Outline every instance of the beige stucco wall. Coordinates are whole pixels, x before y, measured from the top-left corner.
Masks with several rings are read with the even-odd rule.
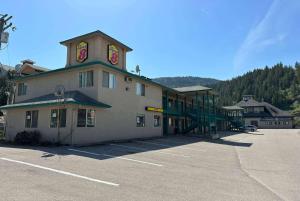
[[[36,108],[16,109],[12,109],[5,111],[7,112],[6,119],[6,140],[13,141],[17,133],[25,130],[28,131],[32,131],[36,130],[41,132],[43,141],[57,142],[58,130],[57,128],[50,128],[50,113],[51,109],[57,109],[57,107],[44,107],[40,108]],[[36,128],[25,128],[25,121],[26,111],[31,111],[33,110],[37,110],[39,111],[38,118],[38,127]],[[64,128],[60,128],[60,131],[61,139],[64,139],[65,142],[69,143],[70,141],[71,123],[72,121],[71,114],[72,110],[68,109],[67,110],[67,118],[66,127]]]
[[[95,82],[98,78],[99,73],[97,73],[99,66],[91,65],[91,66],[83,68],[49,74],[45,76],[35,76],[31,78],[25,79],[21,81],[17,81],[16,84],[23,82],[27,85],[27,94],[22,96],[18,96],[16,92],[15,102],[17,103],[21,101],[29,99],[48,94],[55,92],[55,88],[59,85],[63,85],[66,91],[77,90],[91,97],[92,98],[97,99],[98,84],[95,84]],[[90,70],[94,70],[94,87],[79,88],[79,72],[89,71]]]
[[[111,42],[106,39],[99,36],[95,36],[85,39],[75,40],[68,44],[67,47],[67,66],[72,65],[80,64],[80,63],[76,61],[76,47],[79,43],[83,41],[88,43],[88,57],[86,61],[83,62],[88,62],[98,60],[105,62],[112,65],[108,60],[108,45],[111,44],[115,45],[118,48],[119,52],[119,62],[114,66],[118,67],[122,69],[126,69],[126,52],[124,48],[122,48],[114,43]]]
[[[87,108],[82,106],[76,106],[68,107],[67,114],[68,127],[65,128],[62,135],[70,135],[71,129],[72,109],[73,111],[73,125],[74,129],[73,134],[73,140],[74,144],[88,144],[97,143],[105,141],[160,136],[162,135],[162,123],[163,117],[161,113],[151,112],[145,110],[146,106],[162,108],[162,89],[158,86],[142,80],[143,79],[132,78],[132,82],[125,82],[125,74],[116,71],[105,67],[101,65],[93,65],[81,69],[77,69],[50,74],[46,76],[29,78],[25,80],[27,87],[27,94],[24,96],[16,96],[16,102],[48,94],[53,93],[57,85],[64,85],[66,91],[73,90],[77,90],[99,101],[103,102],[113,107],[106,109],[96,108],[96,126],[92,128],[76,128],[77,118],[77,111],[78,107],[83,108]],[[27,109],[13,109],[7,110],[7,122],[8,120],[7,133],[11,141],[17,132],[25,130],[25,111],[32,109]],[[50,111],[51,107],[38,108],[39,112],[39,126],[36,130],[40,130],[46,140],[53,141],[57,135],[57,130],[50,128]],[[94,86],[87,88],[79,88],[79,72],[94,70]],[[112,89],[102,87],[102,83],[103,71],[109,72],[115,74],[117,79],[116,88]],[[137,114],[145,114],[146,127],[136,127],[136,118]],[[136,95],[136,83],[138,82],[145,84],[145,96],[140,96]],[[161,116],[161,127],[154,127],[154,114]],[[70,138],[67,138],[63,143],[71,143]]]

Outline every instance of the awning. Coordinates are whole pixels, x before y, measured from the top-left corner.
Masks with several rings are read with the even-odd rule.
[[[0,107],[0,109],[25,108],[28,107],[42,107],[54,105],[72,104],[88,106],[92,106],[102,108],[110,108],[111,106],[91,98],[78,91],[67,91],[62,98],[57,98],[53,93],[31,99],[14,104],[6,105]]]

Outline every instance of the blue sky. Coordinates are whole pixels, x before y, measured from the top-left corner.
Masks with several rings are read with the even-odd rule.
[[[11,32],[9,46],[0,52],[0,62],[14,66],[24,59],[29,58],[35,61],[39,65],[52,69],[64,67],[66,60],[66,49],[58,43],[63,40],[99,29],[124,43],[134,50],[127,55],[127,66],[129,70],[134,69],[137,64],[141,66],[142,74],[148,77],[177,76],[191,76],[210,77],[225,80],[244,73],[252,69],[274,64],[281,61],[285,64],[293,64],[300,59],[300,0],[294,0],[205,0],[116,0],[53,0],[49,1],[31,0],[9,0],[1,3],[0,12],[13,15],[13,22],[17,27],[17,31]]]

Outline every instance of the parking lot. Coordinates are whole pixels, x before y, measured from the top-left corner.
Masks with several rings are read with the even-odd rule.
[[[236,133],[217,140],[206,140],[197,137],[177,136],[146,140],[140,140],[123,143],[114,143],[103,145],[84,147],[20,147],[1,145],[0,150],[0,171],[1,177],[0,200],[126,200],[198,200],[300,200],[300,130],[260,130],[253,133]]]

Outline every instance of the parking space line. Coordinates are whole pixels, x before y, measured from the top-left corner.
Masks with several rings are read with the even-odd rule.
[[[158,164],[145,161],[138,160],[125,157],[118,156],[107,154],[98,153],[86,151],[75,149],[68,149],[68,150],[76,152],[88,154],[98,156],[104,156],[109,157],[116,158],[120,159],[134,162],[139,163],[155,166],[161,167],[163,166],[162,164]]]
[[[117,187],[120,185],[115,183],[105,181],[92,178],[84,176],[83,176],[76,174],[64,171],[55,169],[42,166],[34,164],[21,161],[5,158],[0,158],[2,160],[15,163],[22,164],[24,165],[33,167],[41,169],[46,170],[57,173],[61,174],[75,177],[90,181],[104,184]]]
[[[164,144],[151,142],[141,141],[134,141],[137,142],[146,144],[159,146],[169,148],[173,148],[175,147],[181,149],[196,151],[203,152],[207,152],[204,150],[194,149],[185,147],[181,147],[177,145],[173,146]]]
[[[132,146],[127,145],[123,145],[111,143],[111,144],[109,145],[118,147],[122,148],[134,150],[141,151],[151,151],[161,154],[169,155],[179,157],[190,158],[190,156],[180,154],[172,153],[165,153],[169,151],[168,150],[164,150],[164,152],[157,150],[155,150],[143,148]]]

